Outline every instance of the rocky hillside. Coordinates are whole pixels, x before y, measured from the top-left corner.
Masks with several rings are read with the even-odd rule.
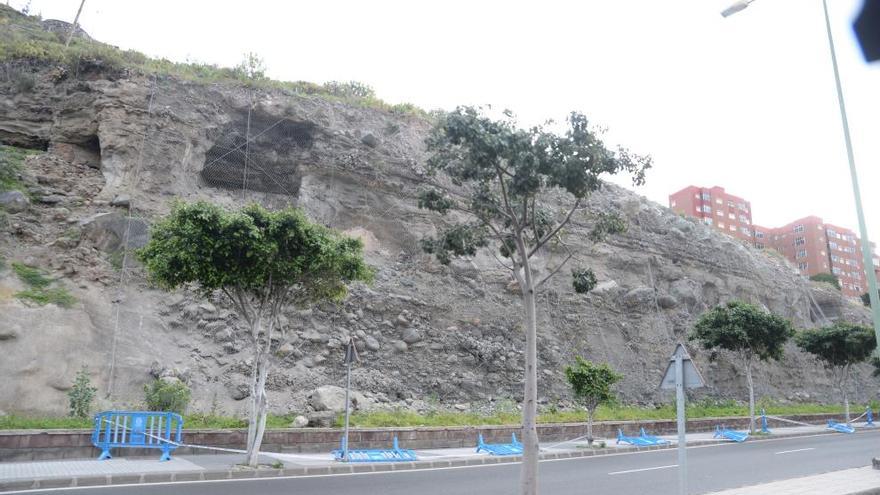
[[[0,162],[13,177],[0,183],[0,250],[4,268],[0,269],[0,374],[0,409],[7,412],[65,413],[67,391],[79,366],[87,365],[100,390],[101,406],[136,407],[143,397],[142,386],[154,376],[174,376],[191,384],[195,410],[243,413],[249,362],[246,342],[233,313],[219,300],[206,301],[187,291],[169,294],[150,288],[130,251],[147,240],[149,223],[175,200],[207,199],[231,206],[256,200],[268,206],[297,205],[323,223],[361,237],[378,277],[373,285],[356,287],[345,304],[291,312],[285,317],[298,338],[282,350],[289,357],[269,381],[272,410],[314,413],[327,408],[316,387],[343,384],[342,343],[350,333],[356,336],[362,360],[353,373],[353,386],[362,393],[361,406],[390,405],[424,408],[435,403],[476,408],[521,395],[521,361],[518,299],[507,273],[487,254],[444,267],[419,251],[418,239],[432,232],[440,219],[417,209],[414,196],[423,176],[424,138],[431,124],[423,117],[364,102],[355,102],[268,85],[254,87],[179,78],[82,57],[73,65],[39,56],[10,56],[8,49],[0,85],[0,143],[38,150],[24,155],[14,148],[0,149]],[[615,209],[629,221],[629,230],[592,250],[593,266],[601,284],[589,295],[576,295],[562,276],[541,296],[539,310],[540,394],[548,404],[568,398],[562,368],[577,355],[608,362],[626,375],[619,389],[624,401],[646,404],[669,400],[656,389],[670,353],[702,311],[722,301],[741,299],[757,303],[805,328],[836,317],[865,323],[867,312],[832,289],[805,281],[780,256],[748,247],[619,187],[608,185],[589,202],[590,210],[572,226],[572,235],[587,236],[592,213]],[[782,364],[758,366],[757,393],[783,400],[835,400],[829,374],[792,346]],[[721,397],[745,397],[745,379],[727,359],[709,363],[706,354],[692,350],[710,385],[699,394]],[[867,368],[861,368],[854,389],[861,400],[878,394]],[[43,270],[47,282],[36,288],[20,271],[25,264]],[[545,252],[544,263],[560,254]]]

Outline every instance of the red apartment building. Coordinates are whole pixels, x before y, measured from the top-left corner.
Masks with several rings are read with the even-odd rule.
[[[751,204],[743,198],[726,193],[724,188],[716,186],[711,188],[690,186],[669,196],[669,206],[675,212],[700,219],[705,223],[732,236],[749,242],[753,242],[751,210]]]
[[[842,292],[849,297],[857,297],[867,291],[866,271],[862,261],[860,240],[852,230],[826,223],[819,217],[811,216],[800,219],[778,228],[768,228],[751,224],[751,204],[740,197],[727,194],[722,187],[703,188],[691,186],[669,196],[670,208],[675,212],[697,218],[721,231],[753,244],[758,248],[771,247],[782,254],[796,265],[802,274],[809,277],[821,273],[832,273],[839,278]],[[874,270],[880,278],[880,257],[874,254]]]

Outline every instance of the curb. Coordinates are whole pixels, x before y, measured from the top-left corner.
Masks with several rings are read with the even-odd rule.
[[[388,463],[339,464],[324,466],[310,466],[283,468],[265,468],[253,470],[235,469],[191,471],[181,471],[165,473],[130,473],[111,475],[92,475],[27,479],[0,481],[0,492],[63,488],[203,481],[300,477],[375,472],[385,472],[514,463],[521,461],[521,456],[483,457]],[[674,449],[674,445],[643,447],[622,447],[611,449],[556,452],[543,452],[539,454],[539,460],[559,460]],[[837,432],[802,432],[749,438],[751,442],[819,435],[833,435]],[[724,440],[708,440],[689,443],[688,447],[731,444]],[[879,490],[866,492],[861,495],[880,494]]]

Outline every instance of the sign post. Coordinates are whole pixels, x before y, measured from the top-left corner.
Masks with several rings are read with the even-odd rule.
[[[348,462],[349,438],[350,401],[351,369],[352,363],[358,360],[357,351],[354,343],[353,338],[349,338],[345,354],[344,362],[346,365],[346,382],[345,405],[345,415],[343,441],[343,454],[342,458],[343,462]]]
[[[672,356],[660,385],[660,389],[674,389],[676,394],[677,427],[678,439],[677,447],[679,474],[679,495],[687,495],[688,476],[687,471],[686,430],[685,397],[685,388],[696,388],[704,386],[703,380],[683,345],[678,344]]]

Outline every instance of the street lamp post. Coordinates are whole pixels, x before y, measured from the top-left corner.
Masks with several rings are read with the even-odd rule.
[[[827,5],[827,0],[822,0],[823,10],[839,107],[852,185],[860,232],[863,261],[868,282],[868,288],[876,340],[880,344],[880,297],[878,290],[877,278],[874,270],[873,259],[861,200],[861,196],[845,104],[841,83]],[[721,16],[727,17],[745,9],[756,0],[741,0],[722,11]]]

